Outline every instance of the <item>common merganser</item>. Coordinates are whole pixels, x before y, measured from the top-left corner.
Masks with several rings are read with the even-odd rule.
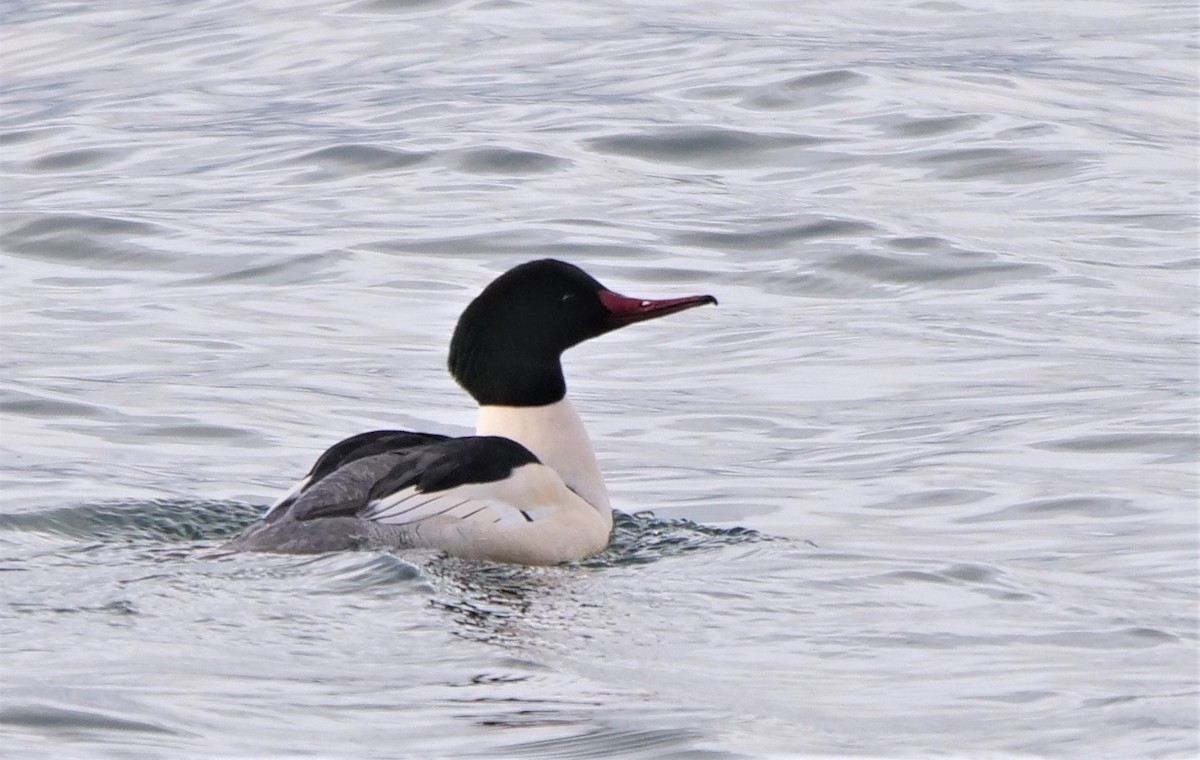
[[[718,301],[710,294],[661,300],[633,299],[615,293],[574,265],[548,258],[519,265],[494,280],[465,309],[451,339],[448,366],[453,378],[480,404],[475,436],[459,437],[399,430],[370,431],[340,441],[321,455],[306,476],[228,547],[235,550],[311,553],[367,548],[422,548],[439,550],[464,558],[541,566],[582,559],[606,549],[614,523],[606,487],[584,424],[567,398],[560,354],[576,344],[623,326]]]

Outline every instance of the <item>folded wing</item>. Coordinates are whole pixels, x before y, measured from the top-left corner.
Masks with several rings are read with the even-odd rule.
[[[304,479],[263,517],[271,523],[285,517],[302,522],[332,517],[354,517],[386,525],[409,525],[436,517],[476,522],[534,521],[542,510],[520,506],[539,503],[535,491],[547,484],[561,489],[561,479],[524,447],[508,438],[485,436],[455,438],[404,431],[373,431],[345,440],[324,453]]]

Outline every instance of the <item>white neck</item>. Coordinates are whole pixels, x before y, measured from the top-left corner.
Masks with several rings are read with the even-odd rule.
[[[602,513],[611,512],[606,488],[592,446],[581,419],[568,399],[564,399],[548,405],[532,407],[499,406],[485,405],[480,407],[477,421],[476,434],[506,437],[524,445],[543,463],[558,472],[565,484]]]

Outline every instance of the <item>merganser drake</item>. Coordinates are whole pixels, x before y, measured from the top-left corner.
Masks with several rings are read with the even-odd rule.
[[[451,341],[448,365],[453,378],[480,404],[475,436],[459,437],[399,430],[370,431],[340,441],[320,456],[308,474],[227,548],[238,550],[313,553],[365,548],[420,548],[440,550],[462,558],[533,565],[547,565],[583,559],[607,548],[614,521],[606,487],[583,423],[567,397],[560,355],[573,345],[624,326],[718,301],[710,294],[661,300],[633,299],[615,293],[574,265],[548,258],[519,265],[490,283],[461,315]]]

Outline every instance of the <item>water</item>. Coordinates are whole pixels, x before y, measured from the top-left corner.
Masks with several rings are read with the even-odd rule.
[[[154,1],[135,4],[11,3],[0,13],[3,300],[0,724],[6,752],[23,757],[617,757],[916,756],[1191,757],[1197,750],[1197,143],[1195,11],[1189,3],[888,3],[860,0],[819,8],[786,3],[274,2]],[[722,305],[631,328],[571,351],[567,375],[619,507],[628,512],[608,553],[581,566],[537,570],[473,565],[428,555],[232,556],[215,552],[341,436],[385,425],[465,433],[474,413],[442,367],[457,312],[495,274],[541,255],[568,258],[630,296],[714,292]]]

